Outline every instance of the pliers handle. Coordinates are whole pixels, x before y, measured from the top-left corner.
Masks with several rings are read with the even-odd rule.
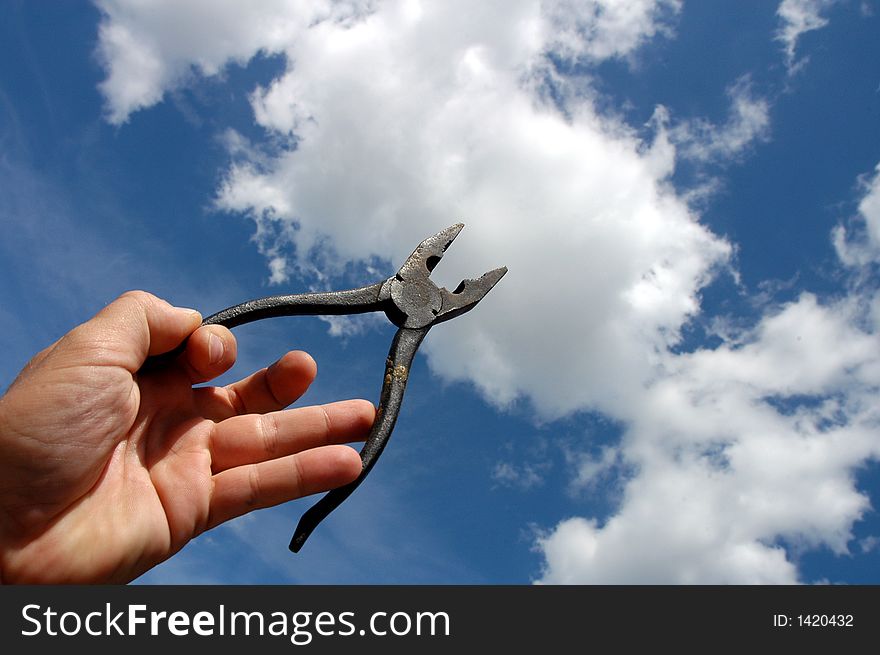
[[[374,312],[383,309],[378,299],[384,282],[380,282],[366,287],[342,291],[270,296],[245,302],[220,311],[204,319],[201,325],[222,325],[229,328],[268,318],[298,315],[342,315]]]
[[[420,243],[394,276],[372,285],[344,291],[271,296],[235,305],[205,318],[203,325],[222,325],[229,328],[266,318],[297,315],[342,315],[384,311],[391,322],[399,328],[393,339],[388,355],[376,418],[361,452],[362,470],[357,479],[347,485],[331,490],[302,516],[289,545],[292,552],[298,552],[316,526],[352,493],[369,473],[385,447],[397,420],[413,359],[420,344],[433,325],[456,317],[472,309],[507,272],[506,267],[495,269],[474,280],[465,280],[453,291],[437,287],[430,279],[430,273],[463,227],[459,222]]]

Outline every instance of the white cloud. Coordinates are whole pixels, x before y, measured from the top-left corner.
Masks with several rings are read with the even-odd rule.
[[[681,10],[682,0],[557,0],[544,3],[543,9],[546,19],[544,25],[546,42],[554,53],[566,59],[585,59],[599,60],[629,56],[642,45],[657,35],[672,35],[670,20]]]
[[[875,396],[880,380],[880,352],[877,334],[858,327],[864,320],[858,303],[847,301],[825,307],[808,294],[764,319],[741,343],[667,359],[667,367],[634,403],[638,406],[622,442],[621,457],[637,473],[627,482],[618,511],[602,525],[586,517],[565,519],[538,540],[546,564],[540,580],[546,583],[798,583],[798,572],[778,542],[816,547],[822,545],[846,554],[852,526],[870,506],[868,498],[855,488],[852,472],[860,463],[880,456],[876,427],[880,412]]]
[[[261,0],[258,8],[235,0],[152,0],[148,3],[126,0],[95,0],[103,16],[99,27],[98,56],[107,71],[107,77],[99,86],[106,99],[108,120],[115,124],[124,123],[132,112],[154,105],[162,99],[165,92],[185,84],[193,74],[208,76],[217,75],[230,62],[243,64],[259,53],[279,53],[313,21],[324,20],[347,22],[367,11],[370,2],[318,0],[293,4],[284,0]]]
[[[666,357],[641,397],[634,393],[632,414],[619,453],[626,466],[638,472],[627,483],[617,511],[603,524],[588,518],[566,518],[537,541],[545,560],[541,583],[794,583],[803,581],[780,543],[790,544],[799,549],[824,546],[838,554],[874,548],[875,540],[869,537],[851,545],[853,524],[872,508],[868,497],[855,487],[854,469],[880,458],[880,403],[880,294],[866,286],[832,303],[822,304],[809,292],[766,316],[750,331],[725,335],[721,347]],[[863,181],[859,212],[867,227],[859,240],[845,241],[842,226],[834,234],[843,262],[853,267],[876,261],[878,247],[870,229],[880,218],[877,177]]]
[[[409,26],[435,19],[436,9],[418,0],[402,0],[397,2],[370,0],[308,0],[292,3],[282,0],[263,0],[258,9],[236,0],[153,0],[147,3],[128,0],[93,0],[102,12],[97,52],[108,76],[99,86],[106,99],[108,120],[116,125],[127,121],[131,113],[159,103],[166,92],[184,85],[194,75],[217,76],[229,62],[243,64],[259,53],[276,54],[289,51],[310,28],[326,23],[343,29],[369,16],[395,16]],[[446,33],[435,35],[442,42],[454,31],[461,31],[464,41],[508,11],[519,19],[508,35],[510,50],[500,49],[496,55],[530,56],[545,47],[568,59],[601,59],[627,56],[654,35],[671,33],[671,19],[680,9],[682,0],[544,0],[499,1],[482,3],[457,2],[444,9]],[[281,107],[285,122],[300,116],[301,112]],[[422,64],[432,53],[425,50]]]
[[[678,147],[680,156],[702,162],[727,161],[736,158],[757,141],[764,141],[768,139],[770,122],[769,113],[770,104],[767,100],[754,94],[749,76],[743,76],[727,89],[727,94],[730,100],[729,116],[724,124],[716,125],[704,119],[694,119],[677,124],[671,131],[670,137]],[[662,108],[656,118],[661,124],[668,121],[668,116]]]
[[[794,73],[806,63],[806,58],[796,61],[796,51],[797,43],[801,36],[807,32],[823,28],[828,24],[828,20],[822,14],[838,0],[783,0],[776,11],[782,23],[775,37],[783,43],[788,68],[790,73]]]
[[[873,178],[867,176],[860,181],[864,194],[858,206],[858,215],[852,228],[849,230],[840,224],[833,232],[833,239],[838,255],[845,264],[857,267],[880,261],[880,163],[875,169]]]
[[[616,511],[602,524],[590,517],[565,519],[539,539],[546,582],[794,582],[799,575],[781,542],[846,550],[853,522],[868,508],[868,499],[854,487],[852,469],[878,454],[874,392],[880,383],[877,336],[880,301],[856,297],[825,304],[807,293],[716,348],[674,355],[682,327],[700,311],[700,291],[728,261],[733,247],[705,227],[668,180],[682,151],[706,160],[734,156],[768,132],[767,106],[743,81],[731,88],[731,119],[718,130],[695,120],[686,143],[661,126],[651,144],[640,141],[629,126],[596,110],[590,95],[561,84],[563,112],[544,99],[546,76],[556,75],[546,55],[586,62],[629,55],[651,38],[664,34],[679,2],[379,3],[321,20],[322,2],[299,14],[266,5],[222,5],[221,17],[201,23],[180,1],[126,9],[121,2],[106,3],[101,38],[109,76],[103,87],[111,120],[122,123],[131,112],[154,103],[194,71],[207,75],[261,51],[284,53],[287,70],[251,96],[255,119],[279,150],[263,154],[229,134],[235,157],[218,192],[218,206],[249,215],[276,283],[295,270],[332,274],[332,262],[374,264],[377,258],[396,265],[424,237],[460,219],[468,225],[433,276],[448,285],[503,264],[511,270],[477,310],[432,332],[424,348],[435,374],[472,383],[497,406],[525,398],[544,421],[589,409],[609,415],[625,427],[620,443],[597,458],[581,457],[574,486],[586,486],[615,470],[627,471]],[[529,479],[526,469],[500,464],[495,481]],[[127,82],[143,65],[145,88]],[[785,2],[784,20],[795,23],[794,3]],[[189,26],[176,36],[165,32],[169,23]],[[118,42],[154,58],[134,58]],[[281,26],[263,38],[260,25]],[[118,27],[126,39],[110,39]]]
[[[595,488],[599,481],[609,476],[620,464],[620,453],[618,448],[611,446],[603,446],[596,454],[580,452],[570,453],[568,457],[575,464],[575,474],[571,485],[573,490]]]
[[[510,462],[498,462],[492,469],[491,477],[496,482],[504,486],[513,487],[526,490],[539,486],[544,483],[543,471],[546,467],[532,465],[528,463],[518,466]]]

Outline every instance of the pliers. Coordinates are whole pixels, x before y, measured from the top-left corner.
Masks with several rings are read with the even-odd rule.
[[[361,451],[362,470],[356,481],[332,490],[302,515],[289,546],[291,551],[298,552],[314,529],[359,486],[372,469],[387,444],[399,413],[412,361],[419,346],[432,326],[454,318],[472,309],[508,271],[506,267],[495,268],[476,279],[463,280],[453,292],[431,282],[430,275],[446,250],[465,225],[458,223],[422,241],[393,277],[368,286],[342,291],[272,296],[249,301],[223,310],[204,319],[203,325],[216,324],[230,328],[266,318],[295,315],[343,315],[383,311],[391,322],[399,328],[393,339],[386,361],[385,374],[375,421]]]

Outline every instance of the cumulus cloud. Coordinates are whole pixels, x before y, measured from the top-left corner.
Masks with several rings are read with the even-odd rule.
[[[500,408],[521,399],[545,422],[580,411],[601,412],[622,425],[622,438],[597,456],[573,456],[577,469],[573,487],[588,487],[613,472],[621,477],[619,505],[604,523],[590,517],[565,518],[538,539],[544,582],[793,582],[799,575],[784,546],[794,542],[846,551],[852,525],[868,507],[868,499],[854,487],[852,469],[878,453],[872,391],[880,382],[876,333],[880,303],[860,297],[825,304],[809,293],[761,318],[751,329],[726,336],[719,347],[676,354],[684,325],[700,313],[700,292],[729,262],[733,245],[708,229],[668,181],[680,156],[709,160],[735,156],[768,132],[767,106],[743,80],[731,87],[731,119],[719,129],[696,120],[683,140],[661,125],[649,142],[619,119],[599,112],[589,91],[565,84],[553,62],[627,57],[652,38],[668,35],[679,1],[591,2],[298,3],[295,11],[276,5],[153,3],[106,2],[100,37],[108,77],[103,86],[110,120],[119,124],[194,74],[210,75],[260,52],[283,52],[286,71],[250,95],[255,117],[273,148],[263,151],[228,133],[232,162],[216,195],[219,208],[249,216],[275,283],[296,272],[315,276],[339,274],[333,263],[390,270],[424,237],[460,219],[468,225],[433,276],[448,285],[503,264],[511,270],[477,311],[432,333],[424,348],[433,371],[447,379],[467,381]],[[492,473],[496,482],[537,484],[542,472],[502,462]],[[783,3],[787,22],[809,3]],[[200,22],[199,12],[220,16]]]
[[[880,294],[870,285],[861,285],[848,296],[825,304],[810,292],[766,314],[752,329],[725,334],[720,347],[664,357],[655,377],[631,398],[638,409],[631,415],[617,455],[635,473],[627,482],[617,511],[601,525],[595,518],[568,517],[537,539],[545,563],[539,582],[547,583],[791,584],[804,581],[785,550],[824,547],[842,556],[854,548],[866,551],[875,546],[872,536],[852,544],[852,525],[872,509],[869,497],[855,486],[854,471],[867,462],[880,460],[880,406],[876,400],[880,385]],[[880,165],[875,176],[860,181],[862,192],[854,236],[839,226],[833,236],[842,263],[857,269],[878,261],[876,229],[880,221]]]
[[[870,508],[869,499],[853,485],[852,471],[863,462],[880,456],[876,427],[880,412],[874,397],[880,381],[880,360],[876,321],[866,324],[865,307],[854,298],[825,306],[808,293],[765,318],[737,342],[666,359],[664,369],[634,402],[638,405],[622,441],[621,458],[637,472],[627,484],[618,511],[602,525],[589,518],[567,518],[538,540],[546,564],[540,580],[546,583],[799,583],[797,568],[787,559],[784,544],[811,547],[825,546],[839,554],[848,552],[852,524]]]
[[[806,63],[807,59],[796,60],[796,51],[797,43],[801,36],[807,32],[823,28],[828,24],[828,20],[822,14],[838,0],[782,0],[777,10],[781,23],[776,35],[777,40],[782,42],[789,72],[794,73]]]
[[[185,84],[194,75],[212,76],[219,74],[228,63],[245,63],[259,53],[270,54],[279,53],[312,22],[324,20],[343,22],[354,19],[368,10],[370,2],[324,0],[305,3],[291,3],[284,0],[262,0],[258,9],[236,0],[153,0],[149,2],[133,2],[129,0],[94,0],[103,15],[99,28],[97,55],[108,73],[100,88],[106,100],[108,120],[114,124],[124,123],[132,112],[151,106],[162,100],[165,93]]]
[[[256,55],[285,53],[310,28],[325,22],[344,28],[369,16],[398,13],[403,20],[419,21],[421,17],[434,11],[417,0],[403,0],[392,7],[374,0],[310,0],[294,3],[283,0],[265,0],[258,11],[236,0],[157,0],[147,3],[124,0],[94,0],[101,13],[97,54],[108,75],[99,87],[106,99],[108,120],[117,125],[125,122],[132,113],[160,102],[166,92],[184,85],[194,75],[214,76],[230,63],[245,63]],[[446,29],[481,30],[509,9],[519,18],[510,45],[527,56],[542,47],[567,60],[597,60],[627,56],[653,36],[672,33],[672,19],[681,8],[682,0],[585,0],[577,3],[570,0],[513,0],[509,2],[489,2],[485,8],[469,3],[457,3],[442,12],[448,15]]]

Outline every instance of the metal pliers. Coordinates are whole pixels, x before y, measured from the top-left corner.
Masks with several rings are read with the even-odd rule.
[[[216,324],[230,328],[265,318],[294,315],[342,315],[383,311],[391,322],[399,328],[393,339],[386,362],[385,374],[375,421],[361,451],[362,471],[355,481],[330,491],[302,515],[289,546],[290,550],[298,552],[314,529],[359,486],[375,464],[387,443],[399,413],[412,361],[420,344],[432,326],[456,317],[472,309],[508,271],[506,267],[497,268],[477,278],[462,281],[454,291],[439,287],[431,281],[430,275],[448,247],[465,225],[458,223],[424,240],[407,259],[395,275],[383,281],[364,287],[342,291],[272,296],[246,302],[226,309],[204,319],[203,325]]]

